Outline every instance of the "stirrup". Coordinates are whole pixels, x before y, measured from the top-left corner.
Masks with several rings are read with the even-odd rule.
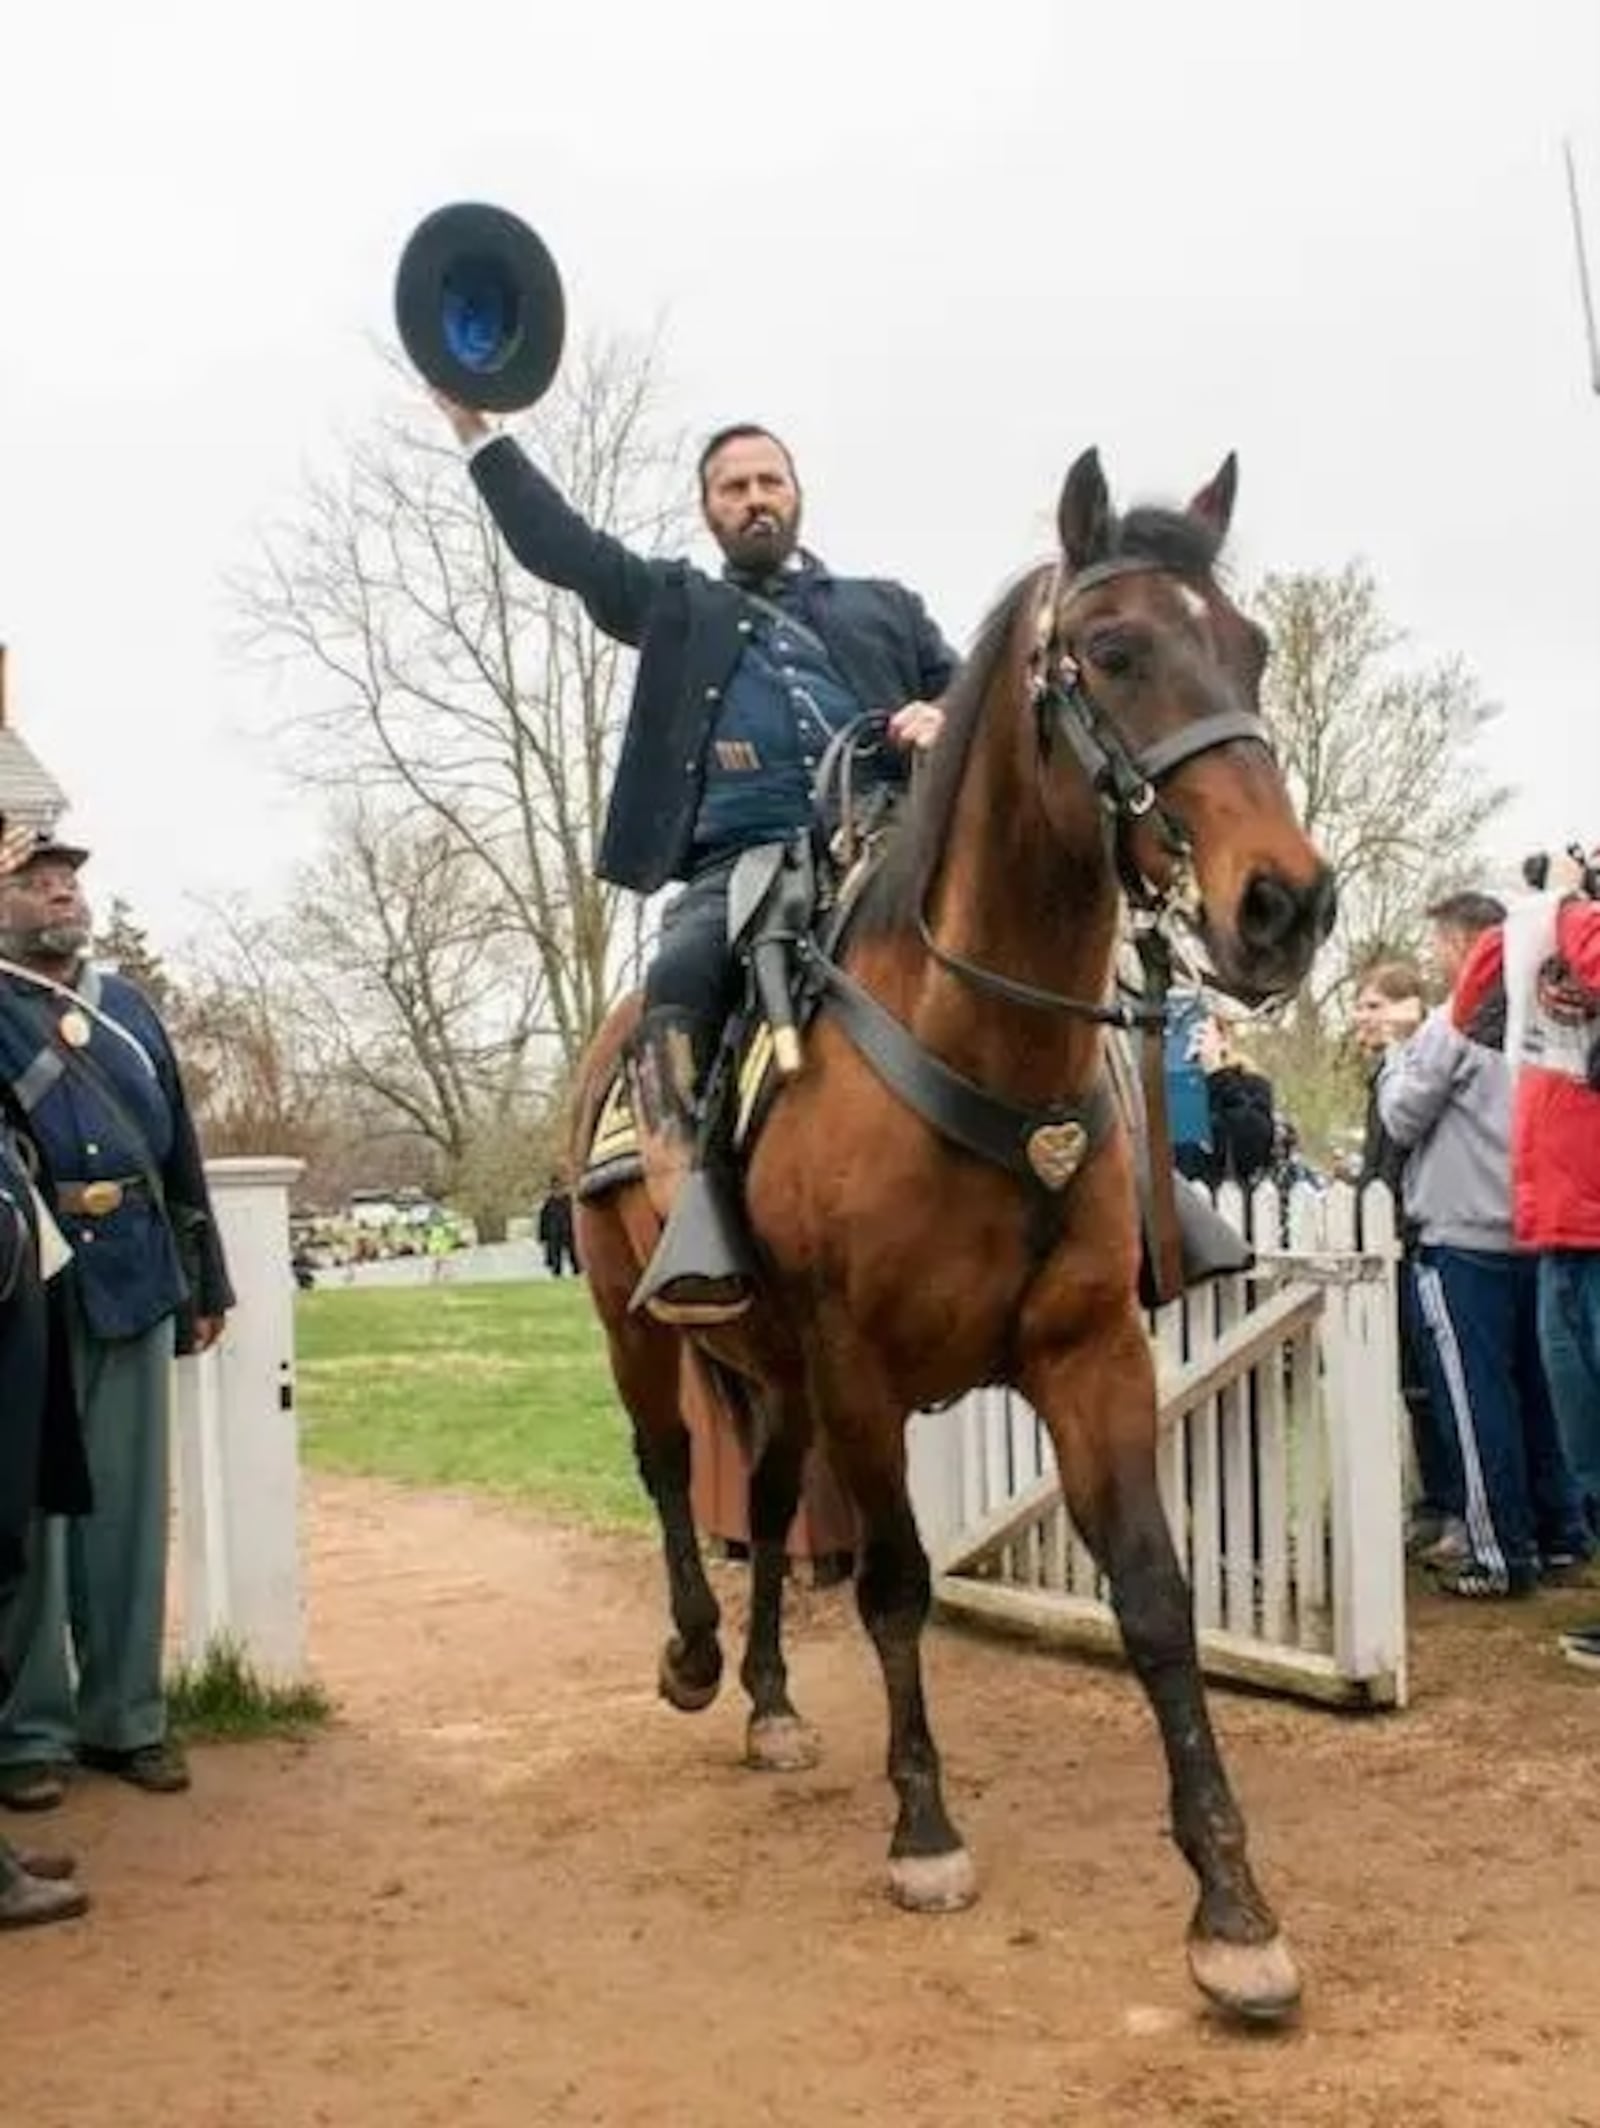
[[[1255,1268],[1257,1259],[1252,1245],[1213,1206],[1210,1201],[1176,1172],[1173,1181],[1181,1260],[1181,1293],[1191,1290],[1214,1278],[1247,1273]],[[1149,1237],[1146,1233],[1141,1239],[1138,1291],[1141,1305],[1148,1308],[1158,1303]]]
[[[630,1311],[646,1310],[659,1321],[679,1327],[706,1327],[735,1320],[748,1311],[753,1295],[753,1271],[739,1222],[721,1183],[706,1170],[695,1166],[683,1176],[671,1213],[652,1257],[629,1300]]]
[[[1177,1204],[1184,1287],[1188,1289],[1214,1277],[1250,1272],[1257,1261],[1252,1246],[1236,1228],[1220,1214],[1206,1198],[1176,1175],[1173,1183]]]

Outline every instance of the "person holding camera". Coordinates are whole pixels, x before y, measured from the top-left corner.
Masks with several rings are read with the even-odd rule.
[[[1542,873],[1542,888],[1511,910],[1504,925],[1482,938],[1461,973],[1451,1008],[1456,1027],[1467,1027],[1499,983],[1505,989],[1506,1055],[1515,1079],[1512,1151],[1515,1233],[1520,1246],[1538,1253],[1539,1337],[1561,1437],[1593,1530],[1600,1532],[1600,883],[1595,862],[1576,848],[1528,869],[1531,884]],[[1600,1670],[1599,1622],[1563,1638],[1568,1659]]]

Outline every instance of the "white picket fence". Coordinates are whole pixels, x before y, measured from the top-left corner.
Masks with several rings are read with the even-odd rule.
[[[1159,1479],[1177,1550],[1190,1579],[1203,1665],[1210,1674],[1339,1705],[1404,1705],[1406,1688],[1403,1532],[1405,1449],[1397,1380],[1394,1215],[1388,1192],[1296,1190],[1286,1203],[1267,1185],[1247,1204],[1233,1188],[1219,1193],[1218,1208],[1256,1238],[1258,1270],[1199,1288],[1152,1316],[1161,1412]],[[942,1611],[1059,1644],[1111,1651],[1121,1646],[1102,1576],[1067,1515],[1044,1425],[1016,1392],[987,1389],[912,1422],[909,1444],[911,1492]]]
[[[1381,1186],[1366,1192],[1297,1193],[1286,1206],[1268,1189],[1248,1204],[1224,1191],[1218,1207],[1257,1236],[1258,1270],[1199,1289],[1152,1319],[1161,1394],[1160,1483],[1190,1586],[1207,1671],[1326,1702],[1403,1705],[1406,1686],[1403,1562],[1403,1420],[1396,1387],[1393,1211]],[[294,1676],[304,1661],[288,1192],[297,1164],[265,1159],[214,1162],[209,1175],[240,1301],[220,1349],[175,1368],[179,1573],[183,1648],[197,1657],[216,1633],[230,1633],[266,1672]],[[994,1389],[913,1420],[909,1440],[911,1494],[945,1612],[1070,1645],[1114,1651],[1120,1643],[1102,1579],[1063,1506],[1045,1429],[1020,1395]]]

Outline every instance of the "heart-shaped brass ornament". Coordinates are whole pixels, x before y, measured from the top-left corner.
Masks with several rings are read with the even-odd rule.
[[[1082,1162],[1088,1148],[1088,1134],[1080,1122],[1070,1121],[1037,1127],[1030,1135],[1026,1144],[1026,1154],[1031,1166],[1043,1184],[1051,1190],[1061,1190],[1072,1179]]]

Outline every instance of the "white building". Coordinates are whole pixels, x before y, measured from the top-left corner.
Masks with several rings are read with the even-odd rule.
[[[0,815],[14,824],[20,821],[40,829],[52,829],[67,806],[66,795],[25,742],[9,717],[6,695],[6,647],[0,643]]]

